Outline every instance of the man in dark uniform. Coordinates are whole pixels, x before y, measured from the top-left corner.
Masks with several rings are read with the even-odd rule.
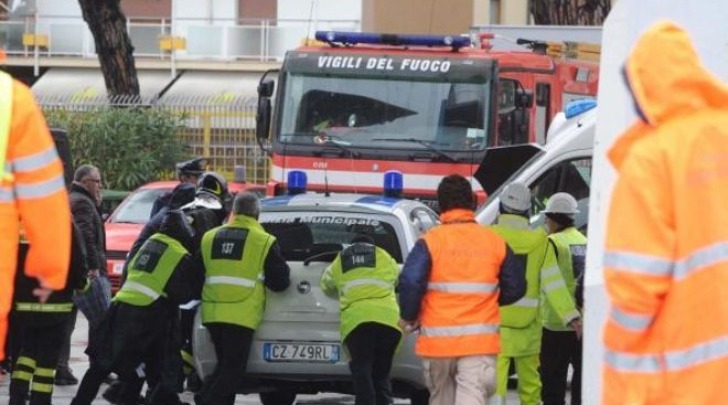
[[[179,181],[182,183],[186,183],[194,185],[198,182],[198,178],[204,173],[207,165],[207,159],[203,158],[196,158],[190,160],[178,163],[175,165]],[[150,219],[154,217],[163,207],[168,206],[172,196],[173,192],[168,192],[158,197],[154,202],[150,215]]]
[[[65,288],[52,294],[45,303],[40,303],[32,292],[39,287],[38,280],[28,277],[21,268],[16,272],[15,287],[15,297],[13,301],[14,327],[20,329],[17,333],[22,336],[18,355],[11,378],[9,405],[25,405],[30,390],[30,405],[50,405],[54,384],[54,375],[64,336],[64,332],[70,316],[74,315],[72,297],[75,289],[82,289],[87,271],[84,246],[78,227],[73,223],[72,228],[72,250],[70,267]],[[21,242],[19,253],[18,267],[22,266],[28,251],[28,244]]]
[[[159,232],[150,237],[130,262],[127,280],[117,294],[95,341],[91,342],[88,350],[91,358],[91,364],[82,381],[72,405],[91,405],[104,378],[113,371],[126,381],[140,374],[146,375],[154,388],[149,401],[155,405],[180,404],[177,394],[181,389],[179,371],[181,367],[178,306],[195,296],[195,287],[201,283],[199,273],[192,272],[190,251],[193,241],[194,232],[181,211],[168,212]]]

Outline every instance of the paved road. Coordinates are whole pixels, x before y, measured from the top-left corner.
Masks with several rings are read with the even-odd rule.
[[[71,366],[75,375],[80,379],[88,366],[87,358],[83,351],[86,347],[87,323],[83,316],[79,315],[72,341]],[[297,404],[304,405],[354,405],[353,396],[334,394],[321,394],[319,395],[302,395],[297,398]],[[63,386],[54,388],[53,405],[69,405],[76,391],[76,386]],[[257,395],[238,395],[235,404],[240,405],[261,405]],[[0,404],[8,402],[8,388],[9,380],[8,376],[4,376],[3,380],[0,384]],[[514,392],[510,392],[507,405],[517,405],[519,402]],[[191,393],[185,393],[180,397],[183,401],[194,404]],[[92,404],[97,405],[107,405],[109,404],[99,396]],[[396,400],[395,405],[408,404],[409,400]],[[102,392],[107,387],[103,385]]]

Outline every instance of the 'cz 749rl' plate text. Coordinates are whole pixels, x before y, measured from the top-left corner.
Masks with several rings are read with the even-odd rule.
[[[270,362],[307,362],[334,363],[339,361],[341,349],[339,344],[300,343],[287,342],[285,343],[264,343],[264,360]]]

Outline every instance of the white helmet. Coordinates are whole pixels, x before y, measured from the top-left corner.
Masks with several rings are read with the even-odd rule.
[[[509,212],[520,213],[528,211],[531,207],[531,193],[529,189],[525,184],[518,182],[510,183],[505,187],[500,196],[500,201],[503,207]]]
[[[578,204],[575,198],[568,193],[562,192],[552,195],[549,199],[543,213],[561,214],[572,215],[579,213]]]

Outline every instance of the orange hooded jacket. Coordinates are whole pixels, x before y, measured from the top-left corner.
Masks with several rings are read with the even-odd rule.
[[[8,136],[3,168],[0,172],[11,174],[0,179],[0,359],[4,358],[4,349],[7,330],[7,317],[12,302],[21,221],[31,246],[24,267],[26,275],[39,279],[43,287],[55,290],[64,288],[70,261],[71,223],[70,208],[63,175],[63,168],[44,118],[30,90],[24,84],[8,78],[5,72],[0,73],[0,98],[0,103],[11,102],[10,121],[0,118],[0,125],[7,126],[0,133]],[[12,92],[7,92],[7,86],[12,86]]]
[[[608,220],[605,258],[605,280],[611,306],[604,334],[605,349],[603,391],[603,403],[611,405],[664,404],[725,404],[725,372],[728,368],[728,301],[725,296],[728,283],[728,88],[702,66],[686,32],[672,23],[662,22],[653,26],[640,38],[626,63],[625,73],[640,119],[623,134],[608,154],[618,172]]]

